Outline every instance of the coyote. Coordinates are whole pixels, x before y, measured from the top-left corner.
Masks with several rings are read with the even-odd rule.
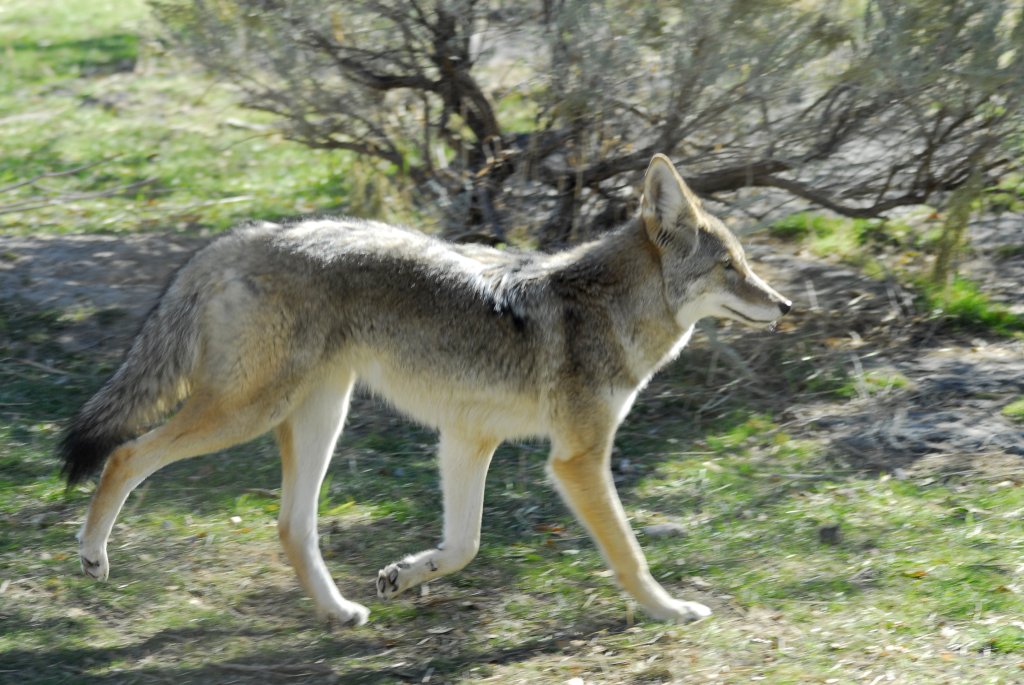
[[[59,448],[68,485],[82,481],[106,462],[79,538],[83,572],[99,580],[108,577],[107,543],[116,517],[130,492],[152,473],[169,463],[233,446],[273,429],[283,462],[278,531],[286,555],[319,612],[343,624],[364,624],[369,609],[341,595],[318,549],[317,496],[346,415],[353,386],[359,382],[415,420],[439,431],[439,467],[444,510],[442,543],[385,566],[376,577],[376,592],[384,599],[464,567],[478,552],[485,478],[493,452],[505,440],[532,437],[550,438],[549,474],[566,503],[589,532],[623,589],[654,619],[689,623],[712,613],[704,604],[673,599],[652,576],[620,503],[609,468],[614,432],[653,373],[677,356],[702,317],[715,316],[766,326],[791,309],[791,303],[754,274],[734,234],[705,210],[666,156],[656,155],[646,172],[639,216],[597,240],[551,255],[449,243],[405,228],[354,219],[304,221],[290,225],[250,224],[231,231],[197,252],[176,274],[134,341],[122,365],[72,421]]]

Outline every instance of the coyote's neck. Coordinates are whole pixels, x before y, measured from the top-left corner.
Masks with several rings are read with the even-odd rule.
[[[585,302],[594,313],[595,328],[603,320],[607,335],[620,347],[629,378],[623,380],[631,385],[642,385],[656,370],[675,357],[691,337],[694,321],[681,326],[666,297],[661,261],[657,248],[650,243],[640,222],[636,221],[593,242],[581,246],[565,254],[569,259],[562,269],[564,276],[571,283],[576,301]],[[594,330],[596,336],[603,332]]]

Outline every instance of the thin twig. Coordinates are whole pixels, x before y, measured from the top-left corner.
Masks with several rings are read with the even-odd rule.
[[[114,160],[124,155],[118,154],[103,159],[63,171],[55,172],[45,172],[32,178],[17,182],[0,188],[0,194],[8,192],[24,186],[32,185],[43,179],[50,178],[56,178],[75,174],[80,172]]]
[[[151,183],[157,179],[153,177],[149,177],[140,181],[100,191],[89,193],[81,193],[65,195],[43,201],[35,200],[28,200],[0,207],[0,215],[5,214],[27,211],[79,201],[113,196]]]
[[[68,376],[74,376],[74,373],[66,371],[38,362],[26,359],[18,358],[6,358],[0,359],[0,363],[10,362],[14,362],[29,366],[52,374]]]
[[[243,664],[227,662],[226,663],[214,664],[214,666],[222,669],[248,673],[276,674],[295,677],[312,674],[331,674],[335,672],[329,665],[320,663],[266,665],[256,664]]]

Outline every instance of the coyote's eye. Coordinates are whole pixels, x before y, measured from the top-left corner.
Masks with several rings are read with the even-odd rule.
[[[730,271],[734,269],[733,264],[731,258],[727,258],[723,260],[722,264],[724,268],[725,269]]]

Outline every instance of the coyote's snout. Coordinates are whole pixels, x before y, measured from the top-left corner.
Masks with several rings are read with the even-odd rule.
[[[122,366],[74,418],[61,446],[68,481],[75,484],[106,463],[79,540],[84,572],[102,580],[108,573],[107,540],[127,495],[150,474],[171,462],[218,450],[273,430],[280,450],[283,474],[278,529],[288,559],[320,612],[344,623],[362,624],[369,610],[339,593],[317,548],[317,496],[345,419],[353,386],[359,381],[414,419],[440,431],[439,463],[444,511],[442,544],[386,565],[376,576],[377,593],[385,598],[464,567],[478,551],[485,477],[494,449],[504,440],[538,435],[551,439],[549,472],[558,491],[597,544],[622,587],[654,618],[681,623],[708,616],[707,606],[672,598],[651,575],[616,494],[609,467],[613,436],[642,386],[686,344],[698,319],[710,315],[763,326],[789,311],[791,303],[754,274],[733,234],[705,210],[665,157],[658,155],[646,173],[640,216],[602,238],[558,254],[534,254],[452,244],[404,228],[351,219],[309,221],[283,226],[265,223],[242,226],[200,250],[178,273],[133,344]],[[172,417],[152,428],[152,423],[177,406]]]

